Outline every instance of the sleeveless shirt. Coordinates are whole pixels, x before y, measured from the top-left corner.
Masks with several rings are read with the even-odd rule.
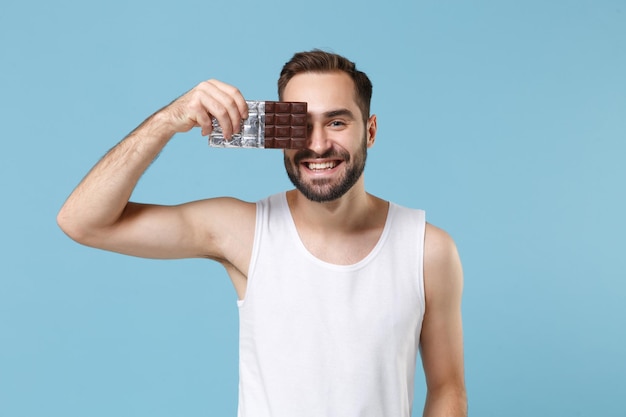
[[[423,275],[423,248],[425,228],[425,212],[390,203],[385,225],[377,244],[365,258],[353,265],[337,265],[322,261],[311,254],[300,239],[283,192],[257,202],[257,220],[245,300],[238,300],[240,324],[239,417],[399,417],[411,415],[416,360],[425,305]]]

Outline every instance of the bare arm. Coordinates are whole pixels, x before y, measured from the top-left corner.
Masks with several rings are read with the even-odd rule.
[[[176,206],[161,206],[140,204],[129,202],[131,194],[141,176],[153,160],[176,133],[188,131],[197,126],[201,127],[203,136],[211,132],[211,116],[217,117],[227,136],[237,130],[241,119],[247,117],[247,107],[244,99],[236,88],[215,80],[210,80],[202,83],[169,105],[155,113],[110,151],[99,161],[71,194],[61,209],[57,217],[58,224],[67,235],[82,244],[131,255],[156,258],[209,257],[221,259],[227,240],[221,238],[227,235],[224,224],[232,224],[227,216],[235,220],[237,214],[251,214],[251,206],[234,199],[213,199]]]
[[[427,383],[427,396],[424,411],[424,417],[467,417],[467,403],[464,376],[462,323],[461,314],[461,305],[463,278],[461,263],[453,240],[442,230],[427,224],[425,250],[425,276],[426,310],[421,337],[421,355]]]

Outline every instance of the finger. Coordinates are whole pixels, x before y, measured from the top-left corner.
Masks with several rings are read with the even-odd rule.
[[[229,84],[222,82],[218,80],[210,80],[209,82],[216,86],[220,90],[224,92],[232,98],[241,118],[246,119],[248,116],[248,107],[244,97],[238,88]]]
[[[230,138],[232,133],[239,133],[241,129],[241,123],[243,119],[247,118],[247,105],[238,89],[234,87],[216,80],[210,81],[217,89],[221,94],[215,96],[219,99],[218,105],[222,105],[214,111],[220,111],[224,112],[224,118],[227,118],[230,123],[230,129],[226,123],[226,125],[222,126],[225,138]]]
[[[201,128],[202,135],[209,135],[213,129],[212,122],[212,117],[210,108],[217,106],[211,102],[214,100],[199,86],[198,86],[182,98],[180,107],[184,110],[186,120]]]
[[[231,138],[232,134],[238,131],[239,125],[241,119],[239,115],[235,113],[233,114],[232,110],[229,111],[228,105],[223,103],[223,101],[212,97],[206,99],[206,107],[209,118],[214,117],[217,121],[225,138],[227,139]]]
[[[233,129],[233,122],[227,108],[232,100],[225,93],[209,82],[202,82],[191,91],[188,97],[186,106],[189,119],[202,129],[202,135],[208,135],[213,129],[212,117],[216,118],[226,138],[231,136]],[[237,125],[240,116],[235,116],[237,119]]]
[[[202,128],[203,134],[208,134],[212,129],[211,119],[215,117],[221,128],[224,136],[227,140],[232,136],[233,132],[238,131],[241,118],[236,105],[234,99],[211,82],[202,82],[198,87],[194,99],[194,118]]]
[[[197,113],[196,120],[197,125],[201,128],[201,133],[204,137],[210,135],[213,130],[213,126],[212,119],[211,115],[205,110]]]
[[[226,94],[221,97],[220,102],[228,113],[232,126],[232,133],[240,133],[242,120],[248,118],[248,106],[241,92],[235,87],[217,80],[209,80],[208,83],[216,88],[220,92]],[[227,129],[225,130],[229,131],[231,130]]]
[[[248,109],[244,98],[237,88],[216,80],[209,80],[199,84],[191,91],[186,96],[186,106],[189,119],[196,125],[202,128],[202,135],[209,135],[213,129],[212,117],[216,118],[226,139],[231,138],[234,131],[239,133],[242,119],[248,117]]]

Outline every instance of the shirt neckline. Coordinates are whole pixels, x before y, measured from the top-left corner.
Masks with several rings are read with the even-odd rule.
[[[389,234],[396,207],[394,203],[390,202],[388,204],[387,214],[383,230],[376,244],[368,254],[356,263],[344,265],[331,263],[320,259],[311,253],[304,244],[301,239],[287,201],[286,191],[279,194],[279,201],[281,210],[284,210],[288,219],[288,226],[289,232],[297,243],[297,247],[312,261],[324,267],[339,271],[349,271],[361,269],[371,261],[379,253]]]

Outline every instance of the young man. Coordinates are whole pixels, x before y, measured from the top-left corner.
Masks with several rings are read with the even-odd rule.
[[[377,117],[370,114],[371,84],[367,76],[341,55],[317,51],[298,53],[284,66],[278,83],[280,100],[308,102],[308,139],[306,149],[284,151],[284,164],[295,188],[252,204],[232,198],[213,198],[172,207],[128,202],[134,187],[145,170],[173,136],[199,126],[204,136],[212,131],[211,117],[217,118],[227,138],[238,131],[240,122],[249,112],[242,94],[234,87],[215,80],[203,82],[166,107],[156,112],[105,156],[73,191],[58,215],[58,224],[69,236],[82,244],[136,256],[154,258],[207,257],[223,264],[240,298],[240,376],[239,417],[363,416],[394,417],[411,415],[416,354],[420,348],[428,388],[424,416],[466,416],[461,315],[462,270],[454,242],[445,232],[425,222],[423,211],[401,207],[365,192],[363,174],[367,151],[374,143],[377,131]]]

